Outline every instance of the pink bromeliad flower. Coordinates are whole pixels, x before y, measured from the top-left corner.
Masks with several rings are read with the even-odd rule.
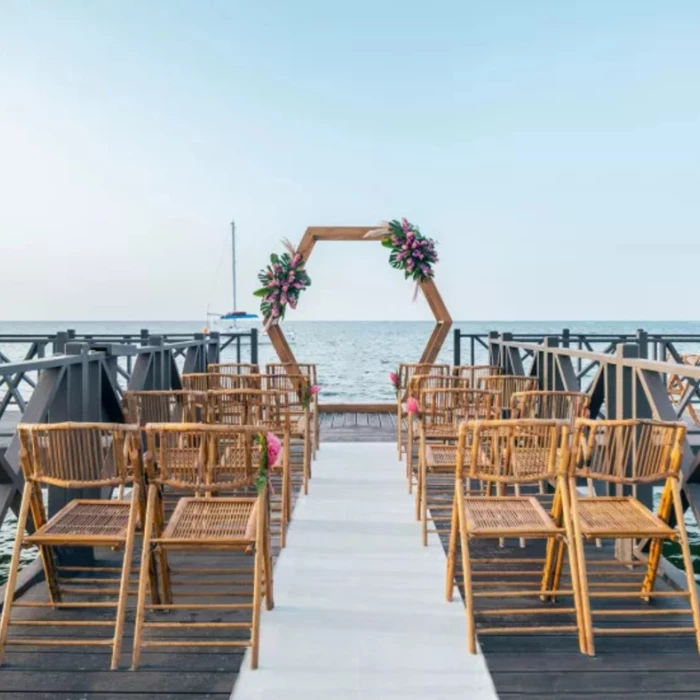
[[[413,397],[409,397],[406,403],[406,408],[408,413],[412,415],[417,415],[419,411],[419,406],[418,401]]]
[[[267,446],[268,466],[271,466],[275,464],[280,454],[282,446],[280,439],[272,432],[267,432]]]

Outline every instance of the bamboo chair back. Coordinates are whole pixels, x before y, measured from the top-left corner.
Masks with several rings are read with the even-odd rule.
[[[296,413],[306,410],[309,406],[311,402],[311,398],[310,390],[312,385],[310,377],[302,374],[296,375],[285,374],[271,374],[261,375],[261,390],[280,392],[286,394],[288,405],[291,411]]]
[[[268,363],[265,368],[266,375],[275,375],[300,374],[308,377],[312,386],[317,384],[317,365],[312,363],[297,363],[296,366],[299,372],[294,371],[295,365],[291,363]]]
[[[466,377],[462,377],[440,374],[427,374],[423,375],[414,375],[409,381],[407,393],[407,397],[419,398],[422,391],[434,389],[467,389],[471,388],[470,380]]]
[[[252,363],[210,363],[207,368],[207,373],[220,374],[248,375],[255,374],[259,374],[260,370],[258,364]]]
[[[678,476],[687,426],[683,423],[646,420],[598,420],[578,419],[576,423],[571,457],[570,474],[581,477],[624,485],[649,484]]]
[[[208,391],[209,417],[209,424],[250,425],[265,427],[271,430],[289,430],[290,422],[290,415],[288,397],[287,393],[273,390],[243,389],[231,391]]]
[[[401,363],[398,370],[399,385],[397,392],[404,392],[408,390],[410,381],[414,376],[425,375],[438,375],[449,376],[451,372],[450,366],[445,364],[415,363]]]
[[[590,398],[587,394],[579,392],[555,391],[526,391],[513,393],[511,400],[511,418],[531,418],[565,420],[569,423],[572,431],[577,418],[588,417]]]
[[[141,441],[139,427],[135,425],[96,423],[67,422],[54,424],[22,424],[18,426],[21,461],[25,479],[34,483],[65,488],[100,487],[122,487],[133,482],[135,464],[140,458]]]
[[[510,407],[512,395],[517,392],[534,391],[538,389],[538,380],[534,377],[527,377],[520,375],[502,375],[489,375],[480,377],[478,381],[479,388],[494,391],[498,391],[501,395],[501,405],[504,410]]]
[[[543,481],[555,477],[560,469],[560,456],[566,452],[565,446],[568,441],[568,430],[562,422],[553,420],[523,419],[519,420],[492,420],[463,423],[459,432],[457,465],[464,465],[465,451],[470,450],[469,467],[469,476],[474,479],[505,484],[522,484]],[[457,469],[456,477],[461,479],[464,475]]]
[[[206,392],[212,390],[230,390],[250,388],[259,388],[260,375],[254,374],[242,374],[220,373],[207,372],[206,373],[182,374],[182,381],[184,390]]]
[[[468,380],[472,388],[479,388],[479,380],[483,377],[503,374],[503,370],[501,367],[492,365],[458,365],[453,367],[452,372],[454,376],[464,378]]]
[[[500,396],[498,392],[466,388],[439,388],[423,390],[420,395],[419,407],[421,424],[425,429],[453,426],[456,434],[458,426],[462,421],[494,419],[500,415]]]
[[[147,464],[149,480],[161,486],[168,486],[202,495],[239,487],[254,486],[261,452],[258,443],[259,429],[248,426],[185,424],[148,424],[146,429],[148,451]]]
[[[124,391],[124,403],[128,420],[142,426],[152,422],[162,423],[167,422],[198,422],[204,419],[207,405],[207,397],[205,393],[185,390],[172,390],[168,391]]]

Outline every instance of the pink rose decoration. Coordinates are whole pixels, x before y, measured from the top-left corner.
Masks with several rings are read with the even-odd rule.
[[[310,389],[310,393],[312,396],[316,395],[320,392],[321,388],[319,385],[312,385]]]
[[[407,412],[413,415],[417,415],[419,411],[419,406],[418,402],[414,397],[410,397],[406,403]]]
[[[267,432],[267,444],[268,466],[271,466],[275,464],[280,454],[282,446],[279,438],[273,432]]]
[[[394,387],[398,388],[399,384],[399,380],[398,376],[396,372],[390,372],[389,374],[389,378]]]

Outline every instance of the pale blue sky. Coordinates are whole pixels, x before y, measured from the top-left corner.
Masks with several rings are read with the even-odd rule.
[[[455,319],[697,319],[698,290],[692,274],[700,262],[698,235],[700,175],[700,2],[668,0],[418,2],[270,0],[266,2],[0,0],[0,319],[190,319],[230,307],[228,248],[222,247],[232,216],[239,230],[239,307],[251,309],[256,273],[284,235],[297,242],[307,225],[373,224],[384,218],[407,216],[441,244],[437,282]],[[410,304],[411,288],[386,262],[386,252],[375,243],[317,246],[308,268],[314,284],[290,318],[430,318],[425,303]]]

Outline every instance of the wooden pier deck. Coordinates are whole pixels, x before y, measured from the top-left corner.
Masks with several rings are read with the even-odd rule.
[[[479,640],[489,673],[499,697],[511,700],[552,700],[563,698],[586,700],[613,698],[656,699],[661,693],[670,700],[687,700],[700,697],[700,658],[692,635],[666,635],[602,636],[596,639],[596,656],[592,658],[580,655],[574,635],[536,634],[528,635],[480,636]],[[8,648],[5,667],[0,668],[0,700],[77,700],[81,699],[120,700],[147,698],[182,700],[230,697],[245,662],[243,650],[218,649],[144,650],[142,668],[135,672],[128,671],[133,625],[133,607],[128,614],[121,669],[109,672],[109,648]],[[348,414],[323,414],[320,433],[324,442],[371,442],[392,442],[395,438],[394,415]],[[261,667],[257,672],[242,671],[257,683],[266,674],[274,674],[274,638],[264,628],[261,640]],[[323,698],[362,698],[366,700],[412,696],[393,693],[380,694],[362,689],[344,695],[324,694]],[[279,608],[263,615],[263,621],[282,620],[285,605],[294,606],[294,589],[288,589],[277,602]],[[441,545],[436,535],[431,536],[427,552],[420,546],[419,525],[415,522],[415,546],[417,555],[434,558]],[[445,604],[442,584],[443,566],[435,574],[435,602],[448,608],[460,606],[457,594],[453,606]],[[27,619],[59,619],[60,614],[25,607],[20,614]],[[495,552],[499,558],[522,558],[524,550],[509,544]],[[29,602],[45,598],[44,584],[36,584],[21,600]],[[389,449],[390,466],[403,489],[403,467]],[[604,580],[611,583],[624,580],[630,571],[621,565]],[[423,686],[422,698],[461,697],[458,687],[450,694],[432,693]],[[663,598],[651,605],[660,609],[672,609],[679,603],[673,599]],[[241,555],[227,555],[227,565],[249,564],[253,561]],[[466,659],[466,637],[452,640]],[[397,596],[402,596],[407,590],[398,575],[395,583]],[[611,558],[609,549],[594,550],[591,556]],[[540,554],[535,543],[527,543],[527,556]],[[653,624],[631,615],[629,622],[645,626]],[[673,582],[661,581],[661,590],[674,590]],[[533,602],[516,598],[512,604],[523,607]],[[304,542],[303,527],[291,539]],[[202,614],[182,616],[184,620],[199,621]],[[60,627],[36,631],[60,635]],[[322,445],[319,460],[334,448]],[[314,483],[312,478],[308,499],[314,499]],[[406,505],[410,512],[413,499],[406,493]],[[377,543],[368,537],[367,552]],[[677,624],[685,617],[673,615],[673,624]],[[305,618],[299,615],[295,622],[303,627]],[[247,700],[248,695],[234,695],[234,700]],[[319,697],[309,688],[308,698]]]

